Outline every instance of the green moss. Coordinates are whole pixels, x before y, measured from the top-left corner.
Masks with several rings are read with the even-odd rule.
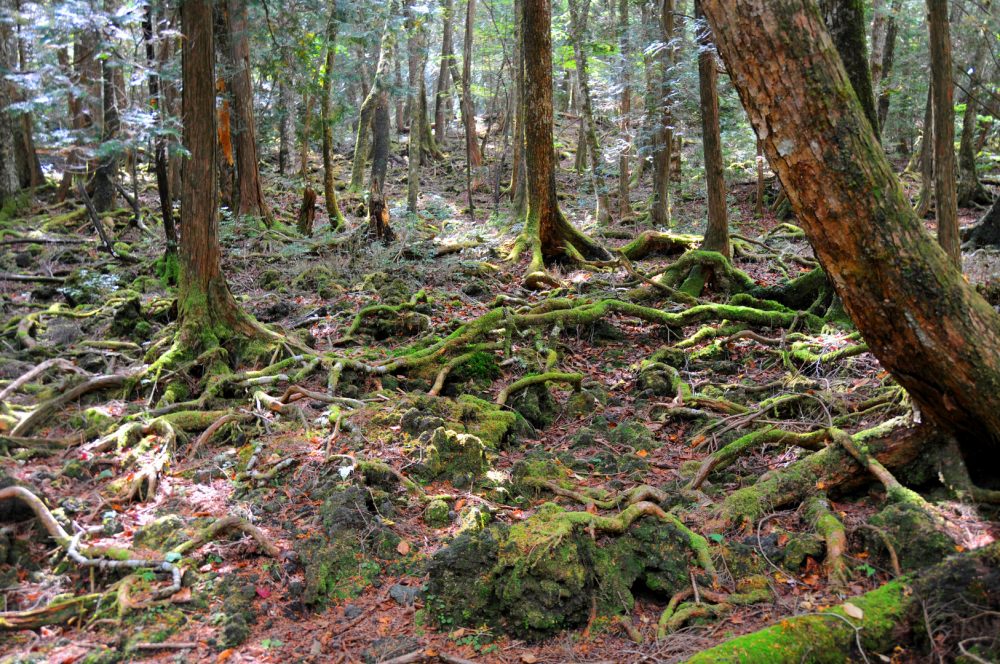
[[[424,510],[423,517],[424,522],[429,526],[436,528],[440,528],[449,525],[451,521],[450,514],[450,507],[446,501],[438,499],[429,502]]]
[[[179,282],[180,268],[180,264],[178,256],[175,252],[167,252],[153,263],[153,269],[156,276],[165,287],[170,286],[176,286]]]
[[[430,478],[446,477],[457,486],[467,486],[488,470],[487,448],[479,438],[470,434],[459,433],[440,427],[429,433],[422,434],[420,439],[423,451],[425,474]]]
[[[483,351],[475,351],[467,360],[452,371],[451,376],[453,380],[460,381],[472,379],[493,380],[499,378],[501,372],[494,355]]]
[[[133,542],[136,546],[153,550],[161,550],[166,551],[172,549],[191,538],[185,531],[185,521],[178,515],[171,514],[157,518],[152,522],[138,529],[133,536]]]

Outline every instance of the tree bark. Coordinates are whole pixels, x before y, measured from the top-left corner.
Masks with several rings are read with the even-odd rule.
[[[394,45],[394,39],[388,20],[384,27],[380,43],[378,65],[368,93],[360,109],[350,186],[351,191],[361,192],[370,136],[370,129],[372,125],[376,107],[384,99],[385,104],[389,103],[388,96],[387,79],[390,62]],[[386,146],[386,155],[388,155],[388,146]],[[388,122],[388,108],[386,118]]]
[[[881,62],[878,68],[879,72],[878,79],[874,78],[875,68],[872,69],[873,77],[873,90],[878,90],[877,107],[877,114],[880,131],[884,133],[891,101],[890,88],[886,83],[892,72],[898,27],[897,19],[902,8],[902,0],[893,0],[886,20],[884,42],[881,46]]]
[[[110,58],[102,59],[100,66],[101,76],[102,103],[103,107],[101,141],[106,144],[116,138],[120,127],[120,118],[116,87],[114,83],[114,70],[121,66]],[[115,181],[118,169],[118,151],[114,149],[106,149],[106,154],[100,159],[94,172],[92,202],[98,213],[110,210],[114,207],[116,199]]]
[[[938,228],[938,240],[944,250],[956,265],[961,266],[961,254],[958,223],[955,172],[953,85],[952,74],[952,61],[947,0],[927,0],[929,26],[933,108],[934,147],[935,212]]]
[[[16,91],[13,83],[5,78],[0,81],[0,113],[0,207],[6,206],[11,199],[17,195],[21,188],[16,165],[15,148],[16,138],[19,134],[18,123],[15,116],[5,110],[16,100]],[[6,21],[0,21],[0,68],[12,71],[17,68],[17,39],[11,24]]]
[[[410,2],[407,7],[408,57],[408,104],[410,111],[410,124],[408,154],[408,174],[407,211],[412,214],[416,214],[419,195],[419,183],[422,152],[424,113],[424,105],[421,101],[422,95],[422,82],[426,49],[423,19],[416,15]]]
[[[821,7],[826,25],[845,67],[852,86],[859,100],[876,137],[879,138],[879,125],[875,105],[871,75],[868,64],[863,0],[821,0]]]
[[[155,117],[154,124],[157,128],[157,133],[154,139],[154,166],[165,238],[165,255],[177,254],[177,235],[174,223],[172,198],[170,193],[166,147],[166,138],[163,134],[163,100],[160,90],[160,79],[158,63],[155,52],[155,40],[159,30],[154,31],[153,7],[148,4],[145,9],[143,27],[147,64],[149,68],[148,82],[149,96],[149,104]]]
[[[335,0],[331,5],[327,26],[322,96],[321,105],[322,147],[324,171],[324,198],[330,227],[335,231],[344,228],[345,220],[338,203],[333,170],[333,133],[331,112],[333,89],[333,76],[335,61],[336,43],[340,18]]]
[[[435,120],[434,133],[435,139],[440,145],[444,145],[447,138],[447,124],[446,103],[448,98],[450,67],[450,61],[453,57],[452,32],[452,21],[454,0],[443,0],[442,25],[442,45],[439,70],[435,95]]]
[[[41,186],[45,181],[35,147],[34,138],[34,125],[32,113],[24,112],[16,115],[20,130],[15,134],[15,152],[20,188],[25,189]],[[21,26],[17,25],[16,29],[17,45],[17,68],[22,73],[29,71],[27,46],[25,40],[21,36]],[[22,9],[20,0],[15,0],[9,10],[13,16]],[[15,97],[17,101],[25,101],[24,91],[15,86]]]
[[[917,200],[914,206],[915,211],[918,217],[922,218],[926,216],[930,210],[933,200],[934,158],[933,149],[934,143],[933,99],[932,82],[928,87],[926,98],[921,147],[919,154],[919,163],[921,182]]]
[[[312,109],[313,99],[308,90],[303,93],[303,124],[300,143],[300,151],[299,155],[300,163],[300,177],[307,182],[308,174],[308,164]]]
[[[631,43],[629,33],[629,0],[619,0],[619,22],[618,26],[621,61],[621,74],[620,81],[621,89],[619,111],[621,117],[620,124],[620,130],[624,146],[619,156],[619,173],[618,196],[619,216],[622,221],[632,218],[632,210],[629,189],[629,159],[632,142],[630,133],[631,95]]]
[[[702,23],[703,17],[699,0],[695,0],[695,15],[698,20],[695,28],[698,34],[699,53],[698,58],[699,85],[703,148],[708,198],[708,220],[702,248],[720,253],[731,259],[725,183],[720,130],[716,55],[709,28]]]
[[[606,251],[572,226],[559,209],[556,192],[553,140],[551,9],[550,0],[522,0],[521,33],[522,60],[525,67],[523,108],[524,120],[528,206],[522,244],[531,250],[531,258],[525,280],[527,287],[536,288],[552,284],[554,280],[543,271],[545,263],[554,259],[609,258]]]
[[[966,452],[996,450],[1000,437],[1000,316],[966,283],[957,267],[931,238],[906,201],[896,176],[875,138],[814,4],[806,0],[702,0],[702,5],[742,102],[817,256],[870,349],[921,409],[923,418],[959,436]]]
[[[585,136],[590,156],[592,185],[596,199],[596,217],[598,224],[604,225],[610,223],[610,197],[606,182],[608,177],[604,170],[604,159],[597,135],[593,112],[589,82],[587,55],[585,47],[590,0],[582,0],[582,5],[577,5],[581,0],[569,0],[573,46],[577,69],[577,78],[580,89],[580,99],[583,118],[582,125],[585,129]]]
[[[181,207],[182,229],[179,255],[180,265],[178,300],[178,320],[181,327],[179,342],[196,347],[217,343],[231,334],[257,335],[261,329],[242,310],[233,298],[221,270],[217,222],[215,95],[212,0],[185,0],[181,5],[182,42],[183,116],[183,143],[190,156],[184,168]]]
[[[467,5],[463,51],[463,68],[460,76],[453,59],[451,60],[452,78],[457,81],[461,81],[461,92],[460,109],[466,142],[467,167],[471,172],[471,190],[477,189],[480,183],[478,172],[482,164],[482,155],[477,141],[475,109],[471,93],[471,76],[476,0],[467,0]]]
[[[511,210],[514,217],[519,218],[525,215],[527,203],[526,195],[524,121],[524,108],[522,102],[524,95],[524,63],[522,50],[520,46],[523,40],[522,34],[523,0],[514,0],[515,24],[515,50],[513,61],[514,92],[513,96],[514,114],[512,129],[512,167],[510,188],[511,204]]]
[[[674,61],[674,0],[659,0],[659,23],[662,41],[667,45],[659,53],[660,81],[658,98],[654,95],[655,107],[659,109],[659,121],[654,131],[653,150],[654,173],[653,178],[653,195],[650,205],[650,217],[655,227],[663,227],[671,225],[671,216],[669,196],[673,141],[672,90],[671,78]]]
[[[990,204],[992,197],[979,180],[976,168],[976,153],[975,144],[979,102],[978,95],[982,94],[982,72],[987,66],[986,54],[987,36],[976,30],[976,46],[969,78],[965,102],[966,106],[963,116],[958,157],[958,168],[959,178],[957,187],[957,206],[966,207],[979,204]],[[983,3],[985,11],[989,11],[991,3],[987,0]]]
[[[294,141],[294,97],[292,84],[283,76],[278,82],[279,126],[278,170],[280,175],[285,175],[290,170],[292,159],[292,149]],[[282,64],[287,70],[291,70],[291,63],[285,59]]]

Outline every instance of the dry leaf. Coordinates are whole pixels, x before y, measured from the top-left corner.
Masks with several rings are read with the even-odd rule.
[[[221,652],[220,652],[217,658],[217,662],[220,663],[227,661],[228,659],[232,657],[235,651],[232,647]]]
[[[845,614],[849,617],[859,620],[863,619],[864,615],[863,610],[850,602],[847,602],[842,605]]]
[[[536,656],[531,653],[525,653],[521,655],[521,661],[525,664],[534,664],[539,661]]]
[[[410,547],[409,543],[405,540],[401,540],[397,547],[397,552],[403,555],[407,555],[410,551]]]

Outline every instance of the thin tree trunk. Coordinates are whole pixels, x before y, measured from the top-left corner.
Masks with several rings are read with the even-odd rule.
[[[45,182],[35,147],[34,136],[33,118],[31,113],[25,112],[17,115],[20,128],[19,135],[15,135],[15,151],[19,176],[19,182],[22,189],[38,187]],[[17,40],[17,61],[19,72],[28,72],[28,55],[26,42],[21,36],[21,26],[19,22],[16,28]],[[25,101],[25,96],[21,88],[15,88],[16,99],[21,102]],[[21,8],[21,0],[15,0],[10,10],[20,12]]]
[[[674,62],[674,0],[659,0],[660,13],[659,20],[662,41],[668,45],[659,52],[660,79],[659,94],[656,104],[660,111],[660,118],[655,130],[653,161],[654,168],[653,183],[653,195],[650,205],[650,217],[654,227],[663,227],[671,225],[671,216],[669,194],[669,185],[672,166],[673,130],[671,70]]]
[[[976,32],[976,47],[969,79],[966,97],[966,106],[963,116],[958,157],[958,171],[959,177],[957,193],[957,206],[966,207],[978,204],[989,204],[993,199],[980,182],[976,170],[976,150],[974,146],[975,141],[979,106],[977,95],[981,94],[982,72],[987,65],[986,54],[987,39],[985,34]],[[990,8],[990,1],[986,0],[984,8],[987,13]]]
[[[233,68],[231,83],[235,121],[234,141],[237,165],[238,199],[237,214],[260,218],[268,228],[274,222],[273,214],[265,199],[260,178],[253,104],[253,95],[250,74],[250,58],[246,4],[239,0],[226,0],[226,14],[229,35],[230,55]]]
[[[442,25],[442,45],[434,104],[435,120],[434,132],[437,143],[443,146],[447,139],[447,127],[446,104],[448,97],[450,68],[450,61],[453,57],[452,34],[452,25],[454,0],[443,0]]]
[[[419,179],[422,153],[423,126],[425,121],[422,85],[426,53],[426,49],[423,20],[416,15],[411,3],[407,6],[408,58],[408,104],[410,111],[410,125],[408,155],[408,174],[407,209],[412,215],[417,212],[420,184]]]
[[[624,146],[619,156],[619,169],[618,202],[620,220],[625,221],[632,217],[629,188],[629,160],[632,141],[630,134],[631,92],[631,47],[629,35],[629,0],[619,0],[619,44],[621,56],[621,76],[620,81],[621,89],[619,111],[621,117],[620,124],[620,130]]]
[[[386,105],[388,103],[387,78],[394,40],[388,21],[383,29],[379,52],[379,58],[376,70],[369,92],[361,106],[360,111],[355,146],[350,189],[356,192],[361,192],[370,134],[369,130],[373,123],[375,110],[384,97]],[[386,120],[388,123],[388,109],[386,109]],[[388,156],[388,145],[386,145],[386,159]]]
[[[947,0],[927,0],[930,35],[930,47],[933,105],[935,201],[935,211],[938,228],[938,240],[944,250],[956,265],[961,265],[961,254],[957,214],[954,141],[954,116],[951,45],[949,29]]]
[[[471,178],[470,189],[475,190],[480,186],[479,170],[482,164],[482,157],[477,140],[475,110],[471,93],[471,75],[474,32],[474,20],[476,8],[476,0],[467,0],[467,5],[463,51],[463,68],[460,76],[453,59],[451,60],[452,78],[457,81],[461,81],[461,93],[460,108],[465,136],[467,163]],[[472,204],[470,192],[470,209]]]
[[[848,74],[852,86],[863,108],[876,137],[879,138],[879,125],[875,107],[871,74],[869,70],[864,19],[864,0],[821,0],[820,4],[824,15],[824,20]]]
[[[756,170],[757,176],[755,200],[755,216],[759,219],[764,217],[764,198],[765,190],[764,167],[765,161],[762,142],[758,139],[756,142]]]
[[[115,180],[117,179],[118,161],[117,150],[108,150],[107,155],[100,159],[94,174],[92,200],[95,208],[99,213],[110,210],[115,206],[116,196]],[[101,81],[103,110],[102,141],[106,143],[116,138],[120,127],[120,120],[116,86],[114,82],[114,70],[118,65],[108,58],[101,61]]]
[[[15,116],[5,111],[16,99],[15,85],[4,77],[0,82],[0,109],[5,109],[0,114],[0,207],[7,206],[8,202],[16,196],[21,188],[17,170],[15,153],[16,139],[20,132]],[[0,67],[11,72],[17,68],[17,43],[16,36],[10,22],[0,20]],[[9,0],[5,0],[4,9],[10,9]]]
[[[934,144],[933,97],[933,81],[928,87],[925,105],[925,111],[923,125],[923,134],[921,140],[921,147],[918,158],[920,170],[921,184],[917,200],[914,206],[917,217],[924,218],[930,211],[934,196],[933,186],[934,176],[934,157],[933,148]]]
[[[143,27],[147,64],[149,68],[148,82],[149,94],[149,104],[154,115],[154,125],[159,129],[154,139],[154,166],[165,238],[165,255],[176,254],[177,236],[174,223],[172,198],[170,194],[166,146],[166,136],[162,133],[163,125],[163,100],[160,90],[160,77],[154,42],[159,30],[154,31],[153,7],[148,4],[145,9]]]
[[[518,219],[526,214],[525,156],[524,127],[524,109],[522,101],[524,94],[524,64],[522,50],[520,46],[523,40],[522,36],[523,0],[514,0],[515,26],[515,50],[513,62],[514,94],[513,92],[514,117],[512,128],[512,166],[510,190],[512,214]]]
[[[294,97],[292,85],[285,77],[280,77],[278,83],[279,123],[279,135],[278,168],[279,174],[284,175],[290,170],[292,158],[292,148],[294,141]],[[291,65],[286,59],[283,63],[287,70],[291,70]]]
[[[891,75],[894,62],[894,57],[898,28],[897,18],[902,10],[902,0],[893,0],[886,21],[884,44],[882,48],[881,64],[879,68],[879,77],[878,81],[873,80],[873,89],[878,90],[877,111],[880,132],[883,132],[886,124],[891,101],[890,88],[886,83]]]
[[[303,124],[300,142],[300,150],[299,154],[300,162],[300,177],[307,182],[308,174],[309,142],[310,138],[312,108],[313,98],[307,89],[303,94]]]
[[[966,451],[996,451],[1000,436],[1000,316],[966,282],[950,257],[936,245],[906,201],[890,164],[866,125],[863,110],[846,84],[847,76],[824,36],[821,20],[810,0],[701,0],[717,41],[717,46],[772,165],[779,176],[814,251],[872,352],[919,406],[923,419],[959,435]]]
[[[699,86],[704,159],[708,197],[708,222],[702,245],[703,249],[719,252],[727,257],[731,257],[723,161],[720,130],[716,55],[710,30],[703,22],[703,16],[699,0],[695,0],[695,15],[698,20],[695,28],[698,34],[699,53],[698,58]]]
[[[333,168],[333,133],[331,112],[333,89],[333,75],[335,63],[336,43],[340,20],[336,1],[331,6],[327,27],[321,110],[322,138],[322,153],[324,169],[324,198],[330,227],[335,231],[344,228],[345,221],[337,199]]]
[[[590,154],[591,170],[591,179],[596,199],[596,219],[599,224],[604,225],[610,223],[610,198],[606,182],[608,178],[603,168],[604,162],[603,155],[598,140],[592,107],[589,83],[587,56],[584,44],[586,37],[590,0],[582,0],[582,6],[578,6],[579,0],[569,0],[571,20],[573,48],[577,66],[577,77],[579,84],[583,120],[581,126],[585,128],[585,136]]]

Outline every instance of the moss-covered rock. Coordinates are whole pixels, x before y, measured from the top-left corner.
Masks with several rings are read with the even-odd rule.
[[[322,299],[331,299],[344,290],[336,281],[334,274],[324,265],[312,264],[292,280],[292,285],[295,289],[315,293]]]
[[[936,526],[932,518],[923,509],[904,502],[891,504],[870,519],[869,524],[886,536],[896,551],[901,567],[907,570],[915,570],[935,564],[955,552],[955,543],[940,529]],[[869,550],[888,555],[881,537],[877,533],[865,530],[864,535]]]
[[[445,625],[490,625],[522,638],[536,639],[556,631],[585,624],[595,601],[600,615],[612,615],[631,608],[634,602],[632,590],[637,582],[666,597],[687,584],[690,553],[688,537],[672,525],[650,519],[637,520],[623,535],[595,541],[577,518],[567,518],[568,512],[549,502],[532,517],[513,526],[494,525],[477,532],[465,532],[434,556],[429,567],[430,578],[427,595],[431,618]]]
[[[436,499],[429,502],[425,508],[423,514],[423,520],[429,526],[437,528],[443,527],[449,525],[451,521],[450,512],[450,507],[446,501],[440,499]]]
[[[181,517],[175,514],[169,514],[158,518],[138,529],[133,536],[133,542],[135,546],[153,550],[169,550],[191,538],[185,531],[185,522]]]
[[[557,413],[557,403],[544,384],[536,384],[519,391],[509,400],[509,405],[532,425],[538,428],[545,428],[551,424]]]
[[[480,439],[487,450],[494,451],[513,445],[519,437],[531,434],[531,426],[518,413],[500,408],[492,403],[470,395],[463,395],[456,399],[441,397],[431,397],[420,394],[412,394],[408,396],[413,406],[405,411],[399,421],[400,428],[411,437],[417,437],[426,432],[431,432],[440,427],[460,433],[468,433]]]
[[[489,466],[486,447],[480,439],[474,435],[457,432],[440,427],[431,432],[426,432],[420,436],[419,441],[421,445],[423,458],[422,473],[429,479],[445,477],[457,486],[467,486],[488,470]]]

